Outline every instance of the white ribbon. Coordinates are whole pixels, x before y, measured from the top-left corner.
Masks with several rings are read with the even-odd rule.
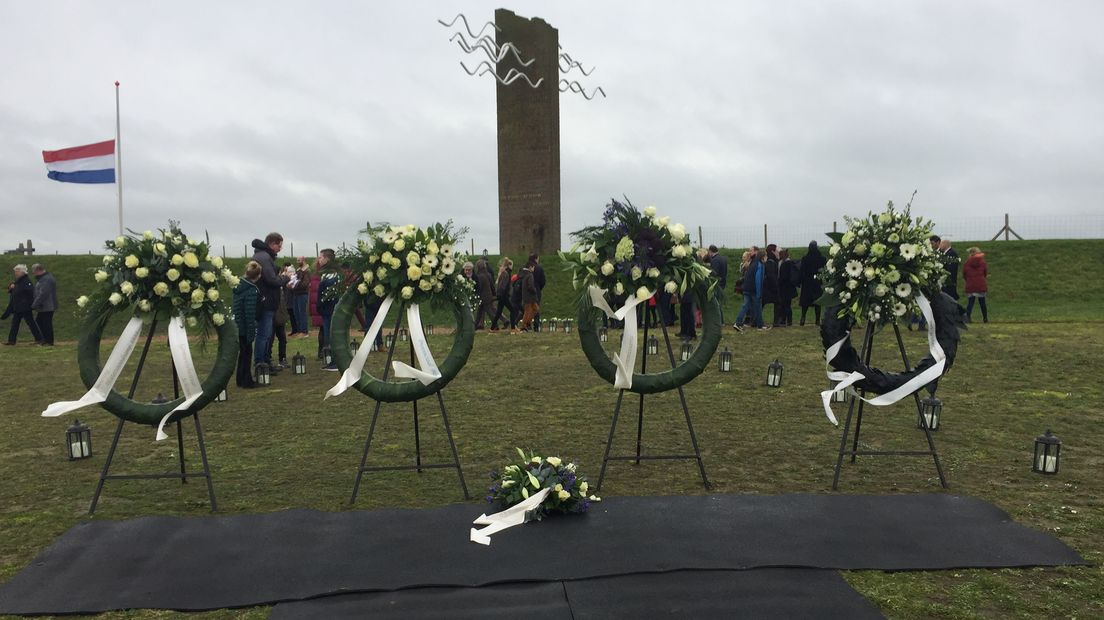
[[[91,404],[104,402],[107,398],[133,352],[141,334],[143,323],[141,316],[135,316],[128,322],[95,383],[78,401],[61,401],[53,403],[44,410],[41,415],[45,417],[56,417]]]
[[[441,378],[442,374],[438,368],[433,358],[424,334],[420,317],[420,310],[418,304],[411,304],[407,311],[407,316],[411,341],[413,346],[415,355],[421,370],[399,361],[392,361],[395,377],[415,378],[425,386]]]
[[[929,350],[935,364],[892,391],[867,399],[860,396],[853,389],[847,390],[854,396],[872,405],[879,406],[886,406],[897,402],[940,377],[943,373],[946,363],[946,354],[938,342],[934,318],[929,301],[919,292],[915,299],[926,321]],[[855,383],[866,378],[862,373],[856,371],[851,373],[828,370],[827,375],[830,380],[840,382],[831,389],[821,392],[821,396],[826,415],[835,426],[839,424],[833,414],[829,403],[833,393],[845,390]],[[849,334],[829,347],[825,354],[826,364],[830,364],[849,337]]]
[[[341,394],[354,385],[361,378],[364,366],[394,300],[394,296],[387,296],[382,302],[368,331],[363,340],[363,345],[359,348],[350,365],[344,372],[336,385],[329,389],[323,399]]]
[[[195,369],[189,346],[183,316],[176,315],[170,321],[168,327],[168,337],[170,350],[178,378],[185,395],[184,401],[163,417],[157,428],[156,440],[160,441],[169,437],[163,430],[169,418],[173,413],[187,409],[202,395],[203,389]]]
[[[588,290],[593,305],[603,311],[610,318],[624,321],[623,335],[619,354],[612,359],[617,367],[614,384],[616,388],[627,389],[631,388],[637,348],[637,327],[636,306],[652,297],[656,293],[652,290],[646,298],[640,299],[631,293],[624,305],[615,312],[604,299],[607,291],[591,284]]]
[[[525,523],[527,514],[539,506],[547,496],[551,489],[545,488],[524,501],[492,515],[483,514],[473,521],[473,525],[486,525],[483,529],[470,528],[470,541],[489,546],[491,541],[490,536],[500,531]]]

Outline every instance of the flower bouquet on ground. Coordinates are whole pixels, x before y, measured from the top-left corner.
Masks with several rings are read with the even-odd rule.
[[[392,296],[409,304],[416,304],[429,302],[468,303],[474,293],[474,283],[459,273],[458,262],[462,263],[464,257],[455,251],[455,246],[463,231],[455,230],[451,220],[444,224],[438,223],[422,229],[413,225],[397,226],[383,226],[369,231],[371,238],[367,241],[359,241],[355,252],[342,256],[362,275],[356,289],[362,295],[371,295],[381,298]]]
[[[880,325],[891,323],[918,311],[916,296],[918,292],[930,299],[938,295],[947,273],[939,256],[930,246],[929,239],[932,233],[932,222],[912,217],[907,206],[903,212],[896,211],[891,200],[885,211],[860,219],[844,217],[848,231],[829,233],[833,243],[829,249],[828,261],[818,276],[824,287],[824,293],[817,303],[829,308],[839,306],[838,318],[849,316],[858,321],[868,320]]]
[[[696,260],[686,229],[682,224],[672,224],[668,216],[658,217],[655,207],[646,207],[642,212],[626,200],[624,204],[612,199],[604,212],[602,224],[584,228],[570,235],[577,240],[570,251],[558,253],[566,268],[573,271],[573,286],[577,289],[596,286],[617,297],[630,293],[643,301],[661,288],[668,293],[684,294],[701,282],[709,282],[710,290],[714,284],[708,268]]]
[[[577,514],[587,512],[591,502],[601,501],[598,496],[588,495],[589,484],[585,476],[579,473],[575,464],[553,456],[543,457],[532,453],[528,456],[518,447],[519,461],[505,466],[501,472],[491,472],[490,478],[495,481],[486,499],[490,503],[499,503],[503,509],[522,502],[544,489],[550,489],[544,500],[529,513],[532,519],[539,520],[549,513]]]
[[[105,242],[108,252],[103,259],[103,266],[95,270],[94,277],[101,288],[90,296],[82,296],[76,301],[81,308],[98,308],[115,312],[133,304],[138,312],[165,317],[177,315],[183,316],[189,326],[221,326],[226,320],[226,309],[221,299],[220,285],[237,286],[238,280],[218,256],[209,256],[209,243],[187,237],[179,228],[177,222],[170,221],[170,230],[160,230],[158,234],[149,231],[139,234],[133,232]]]

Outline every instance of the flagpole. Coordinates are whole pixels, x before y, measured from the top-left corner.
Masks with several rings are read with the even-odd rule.
[[[116,93],[116,137],[115,142],[116,164],[116,179],[118,202],[118,213],[119,235],[123,235],[123,204],[122,165],[121,142],[120,119],[119,92],[120,81],[115,81]]]

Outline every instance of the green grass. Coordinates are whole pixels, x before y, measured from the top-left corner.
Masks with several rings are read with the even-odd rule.
[[[890,573],[859,571],[844,573],[849,582],[893,618],[1104,617],[1104,498],[1101,365],[1100,284],[1068,275],[1075,260],[1080,274],[1098,271],[1104,242],[995,242],[990,249],[993,323],[966,330],[956,364],[939,387],[946,408],[937,441],[952,492],[993,502],[1022,524],[1052,533],[1096,564],[1092,567]],[[815,327],[740,334],[726,330],[722,344],[736,351],[738,372],[723,375],[711,367],[685,390],[708,472],[716,493],[829,492],[840,431],[825,420],[817,394],[825,385],[823,359]],[[371,412],[371,401],[354,392],[322,402],[322,394],[338,378],[312,364],[308,376],[279,375],[271,389],[231,392],[231,401],[205,409],[203,419],[221,514],[264,512],[299,507],[345,511]],[[589,370],[574,334],[551,333],[516,335],[479,333],[471,361],[444,393],[465,474],[474,497],[481,497],[487,472],[510,459],[515,445],[572,458],[596,481],[617,392]],[[113,416],[94,406],[56,420],[38,417],[49,402],[75,398],[84,391],[75,370],[75,345],[64,342],[52,349],[23,346],[0,350],[0,472],[0,581],[8,580],[63,532],[84,519],[115,423]],[[95,519],[123,519],[152,514],[209,515],[203,484],[148,481],[109,481]],[[455,474],[443,471],[367,474],[355,509],[426,507],[462,501]],[[864,458],[843,470],[841,493],[942,493],[932,464],[922,458]],[[705,494],[693,463],[611,464],[602,495]],[[175,441],[155,443],[151,428],[127,425],[113,472],[171,472],[176,464]],[[924,444],[909,403],[869,411],[862,441],[878,449],[919,449]],[[645,452],[685,451],[688,438],[675,395],[649,396],[644,430]],[[408,464],[414,455],[409,405],[385,405],[370,460],[374,464]],[[1063,440],[1063,465],[1059,476],[1045,477],[1030,473],[1031,440],[1049,427]],[[93,426],[95,457],[72,463],[63,459],[63,433],[75,416]],[[136,397],[147,399],[170,390],[167,347],[156,345]],[[448,460],[448,449],[438,413],[430,406],[421,408],[425,460]],[[565,275],[548,259],[547,312],[566,315],[571,302]],[[49,262],[65,290],[72,291],[86,257],[61,257]],[[786,364],[783,389],[762,387],[766,364],[777,356]],[[890,338],[881,337],[872,364],[883,368],[900,369]],[[184,424],[188,466],[199,467],[191,424]],[[265,617],[267,608],[206,613],[210,617]],[[625,424],[615,440],[615,451],[630,452],[635,434]],[[177,617],[173,612],[145,610],[107,614],[102,617]],[[922,336],[905,332],[911,357],[923,355]],[[201,374],[208,368],[211,352],[193,346]],[[436,355],[443,356],[449,337],[430,338]]]

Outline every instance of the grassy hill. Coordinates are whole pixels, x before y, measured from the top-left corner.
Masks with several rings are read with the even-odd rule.
[[[1092,276],[1104,272],[1104,240],[1041,240],[1037,241],[1008,241],[958,242],[955,247],[964,258],[966,248],[976,245],[985,253],[990,271],[988,302],[991,320],[999,322],[1033,322],[1104,321],[1104,280]],[[100,255],[76,255],[72,256],[44,256],[26,260],[15,257],[6,257],[5,271],[18,262],[42,262],[57,277],[62,306],[54,319],[58,340],[75,340],[76,324],[65,305],[75,309],[74,299],[94,289],[91,273],[100,263]],[[557,256],[541,258],[548,277],[542,309],[543,316],[573,316],[574,300],[577,293],[571,289],[571,273],[563,270]],[[734,317],[741,301],[732,295],[730,278],[725,317]],[[733,267],[737,266],[742,249],[724,249]],[[228,258],[228,264],[237,273],[241,273],[245,258]],[[447,322],[445,314],[430,312],[425,320],[443,324]],[[805,252],[805,248],[794,248],[790,251],[798,260]],[[500,257],[494,255],[490,257],[495,265]]]

